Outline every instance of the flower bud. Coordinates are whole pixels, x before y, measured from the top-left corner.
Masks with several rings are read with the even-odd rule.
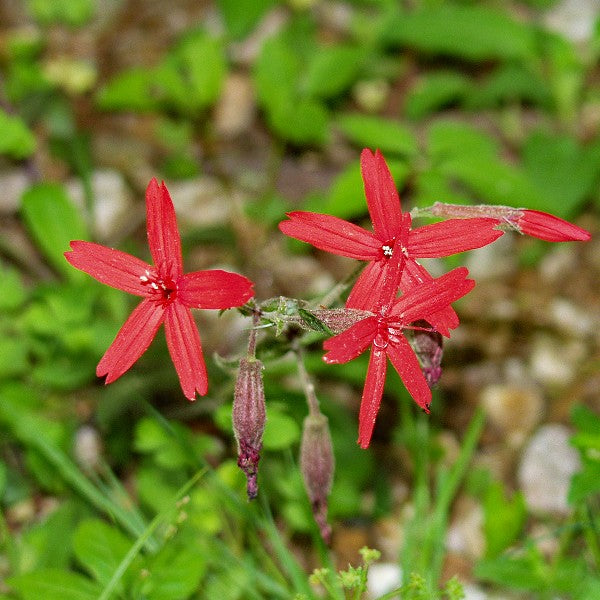
[[[428,324],[425,320],[415,322],[414,326],[423,327],[423,329],[415,329],[411,331],[410,343],[419,360],[423,374],[430,388],[437,384],[442,374],[441,362],[443,353],[443,337],[439,332],[427,330]]]
[[[320,413],[310,414],[304,419],[300,456],[300,464],[305,486],[311,505],[313,514],[322,536],[326,543],[329,543],[331,536],[331,528],[327,522],[327,499],[332,486],[334,467],[334,460],[332,443],[329,430],[327,417]]]
[[[256,498],[258,491],[257,480],[258,466],[266,417],[264,390],[262,375],[263,366],[260,361],[251,357],[240,359],[239,371],[235,387],[232,418],[234,434],[238,445],[238,465],[247,477],[247,494],[249,499]]]
[[[321,321],[335,334],[340,333],[344,331],[363,319],[372,315],[373,313],[359,309],[347,308],[336,308],[334,309],[317,309],[312,311],[312,314]]]

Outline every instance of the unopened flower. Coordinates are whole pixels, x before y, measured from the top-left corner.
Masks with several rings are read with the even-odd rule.
[[[427,322],[423,320],[413,323],[414,329],[410,331],[410,342],[413,349],[419,360],[425,378],[430,388],[437,384],[442,374],[441,364],[443,353],[443,337],[439,332],[431,330],[428,326]]]
[[[199,333],[189,308],[225,309],[243,305],[253,295],[252,282],[240,275],[219,270],[199,271],[183,274],[181,246],[174,208],[166,186],[152,178],[146,192],[147,233],[150,251],[155,264],[151,265],[133,256],[117,250],[86,241],[71,241],[72,251],[65,252],[66,259],[75,267],[87,273],[101,282],[143,298],[121,328],[115,339],[98,364],[96,371],[98,376],[106,375],[106,384],[113,382],[127,371],[147,349],[164,321],[167,344],[183,391],[187,399],[194,400],[197,394],[206,395],[208,382]]]
[[[300,457],[301,470],[315,520],[325,541],[329,543],[331,536],[331,528],[327,521],[328,499],[333,480],[334,466],[334,455],[327,417],[318,412],[309,414],[304,421]]]
[[[540,211],[521,208],[514,208],[506,206],[496,206],[480,205],[468,206],[439,203],[435,203],[430,210],[433,216],[457,218],[470,218],[486,216],[498,219],[500,226],[504,225],[521,233],[543,240],[553,242],[578,241],[588,241],[591,237],[589,232],[578,226],[551,214]]]
[[[422,282],[433,279],[416,260],[420,258],[442,257],[488,245],[503,234],[496,229],[498,219],[480,216],[469,220],[455,219],[411,229],[411,215],[402,212],[398,191],[382,154],[378,151],[374,154],[365,148],[361,155],[361,169],[367,203],[373,226],[373,232],[336,217],[329,215],[298,211],[288,213],[289,220],[280,223],[279,228],[284,234],[309,243],[322,250],[368,262],[353,288],[347,301],[347,307],[365,310],[374,310],[379,300],[378,294],[382,287],[382,280],[396,277],[388,270],[401,269],[400,289],[405,292]],[[458,319],[451,307],[447,307],[438,315],[430,315],[431,321],[443,333],[458,325]],[[390,260],[394,252],[403,252],[405,260],[400,262]]]
[[[255,499],[258,492],[257,475],[266,417],[265,399],[262,373],[263,363],[252,357],[240,359],[239,370],[234,393],[234,399],[232,415],[234,432],[238,447],[238,465],[247,477],[247,494],[249,499]]]
[[[474,287],[474,281],[466,278],[468,271],[462,267],[413,288],[394,301],[389,310],[363,319],[345,331],[325,341],[323,345],[328,352],[324,357],[325,362],[337,364],[347,362],[357,357],[370,346],[371,352],[359,415],[359,445],[365,449],[369,446],[384,387],[388,356],[411,396],[419,406],[428,412],[431,399],[431,391],[415,353],[404,335],[405,330],[414,328],[414,323],[421,320],[430,321],[430,316],[466,294]]]

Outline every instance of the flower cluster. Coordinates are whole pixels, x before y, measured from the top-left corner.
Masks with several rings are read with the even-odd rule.
[[[475,286],[461,267],[435,280],[417,260],[421,258],[443,257],[484,246],[496,240],[509,228],[549,241],[587,240],[590,236],[585,230],[551,215],[537,211],[504,207],[455,207],[437,203],[430,212],[433,216],[444,217],[449,220],[413,229],[411,214],[402,212],[399,195],[382,153],[364,149],[361,155],[361,169],[367,203],[373,227],[373,232],[331,215],[297,211],[288,213],[289,220],[279,223],[280,230],[287,235],[309,243],[322,250],[368,262],[351,291],[346,303],[346,308],[367,311],[367,316],[324,343],[326,363],[343,363],[354,359],[370,346],[371,353],[360,409],[358,442],[364,449],[369,446],[383,391],[388,357],[417,404],[427,412],[431,401],[430,385],[436,382],[440,375],[441,343],[435,343],[433,335],[447,336],[460,322],[450,304],[467,293]],[[426,361],[420,361],[403,333],[408,330],[429,333],[429,345],[435,347]]]
[[[358,443],[365,449],[369,446],[382,397],[388,357],[417,404],[428,413],[431,400],[431,388],[441,376],[442,335],[447,337],[460,322],[451,305],[475,286],[464,267],[434,279],[420,263],[419,259],[447,256],[491,244],[510,229],[548,241],[589,240],[589,232],[556,217],[539,211],[495,206],[459,206],[436,203],[430,208],[403,213],[398,192],[382,154],[365,149],[361,155],[361,170],[372,231],[331,215],[294,211],[278,227],[285,234],[335,254],[361,260],[367,263],[354,285],[343,309],[313,311],[311,318],[328,326],[337,334],[324,342],[326,363],[345,363],[370,348],[370,359],[360,406]],[[123,375],[147,349],[162,323],[165,327],[166,340],[184,395],[190,400],[207,393],[208,382],[199,333],[190,309],[225,309],[243,306],[253,295],[252,282],[240,275],[219,270],[183,272],[181,245],[173,204],[165,186],[152,179],[146,191],[147,232],[153,265],[121,251],[85,241],[73,241],[65,257],[74,266],[106,284],[142,298],[98,364],[96,372],[109,383]],[[257,494],[256,476],[265,420],[265,409],[261,362],[255,356],[256,330],[264,312],[256,303],[253,307],[254,321],[247,357],[241,360],[236,388],[233,419],[241,466],[247,476],[249,498]],[[316,445],[322,470],[312,469],[310,443],[305,444],[303,470],[310,484],[311,498],[324,525],[325,504],[314,481],[330,481],[333,467],[328,442]],[[412,218],[423,214],[447,220],[413,229]],[[316,398],[310,403],[313,416],[319,414]]]

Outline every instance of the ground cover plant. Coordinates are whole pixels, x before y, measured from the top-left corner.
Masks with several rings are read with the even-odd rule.
[[[157,2],[33,1],[0,5],[0,212],[0,267],[3,283],[0,311],[0,599],[153,598],[593,598],[600,594],[598,328],[600,317],[598,222],[600,155],[597,82],[598,28],[589,17],[584,37],[554,29],[562,6],[549,0],[518,3],[258,0]]]

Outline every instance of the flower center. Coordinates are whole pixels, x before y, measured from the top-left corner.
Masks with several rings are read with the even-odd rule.
[[[391,238],[393,239],[387,241],[381,246],[380,250],[381,254],[381,258],[388,260],[393,256],[394,246],[395,242],[395,238]]]
[[[152,299],[161,304],[168,304],[174,301],[177,295],[177,285],[169,278],[162,278],[159,276],[153,274],[146,270],[144,275],[139,276],[141,283],[148,288]]]

